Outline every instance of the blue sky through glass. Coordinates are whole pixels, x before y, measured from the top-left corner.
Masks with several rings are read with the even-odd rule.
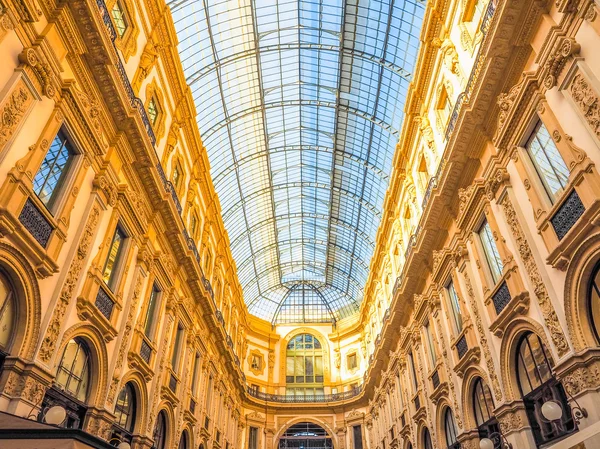
[[[401,127],[406,94],[416,58],[425,4],[417,0],[278,0],[174,0],[169,2],[179,41],[179,49],[184,71],[196,104],[198,125],[211,163],[211,173],[222,207],[222,213],[248,309],[252,314],[276,323],[324,322],[342,319],[358,311],[366,282],[395,148]]]

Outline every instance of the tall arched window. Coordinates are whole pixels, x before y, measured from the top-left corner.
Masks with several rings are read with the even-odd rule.
[[[187,431],[183,431],[179,442],[178,449],[188,449],[188,436]]]
[[[155,426],[153,434],[153,444],[152,449],[165,449],[166,445],[166,419],[165,412],[161,411],[158,415]]]
[[[590,318],[592,330],[598,344],[600,345],[600,262],[594,268],[590,283],[590,286],[588,296],[588,313]]]
[[[536,442],[538,446],[555,440],[575,431],[576,426],[571,414],[570,409],[563,386],[554,376],[552,370],[554,363],[550,355],[537,335],[530,332],[522,336],[517,349],[516,357],[518,381],[528,417]],[[563,412],[561,419],[556,421],[548,421],[541,415],[541,407],[547,401],[554,401],[561,405]]]
[[[287,346],[286,357],[286,394],[291,396],[310,397],[316,395],[323,395],[324,391],[323,384],[324,380],[323,373],[323,361],[322,346],[319,340],[311,334],[300,334],[291,339]]]
[[[134,389],[132,383],[127,383],[122,389],[117,399],[115,407],[115,423],[113,427],[113,436],[111,440],[115,442],[127,442],[131,444],[135,423],[136,411],[137,403]]]
[[[499,426],[497,421],[493,414],[494,405],[491,393],[488,387],[479,376],[474,382],[472,396],[473,404],[473,411],[480,438],[487,438],[491,434],[499,431]]]
[[[423,431],[423,449],[433,449],[433,446],[430,433],[428,429],[429,428],[424,428]]]
[[[84,342],[79,339],[73,339],[68,342],[59,365],[55,382],[68,394],[81,402],[85,402],[87,398],[89,382],[89,352],[87,347]]]
[[[457,440],[457,431],[455,421],[452,410],[448,407],[447,407],[444,414],[444,427],[446,443],[448,449],[458,449],[460,446]]]
[[[53,386],[47,390],[43,400],[39,420],[43,419],[44,411],[55,405],[60,405],[66,410],[67,416],[61,426],[68,428],[81,428],[87,411],[86,401],[88,397],[90,380],[90,355],[89,348],[81,338],[70,339],[67,344],[59,364]]]
[[[2,363],[9,350],[13,334],[16,317],[16,300],[13,287],[8,279],[0,272],[0,368]]]

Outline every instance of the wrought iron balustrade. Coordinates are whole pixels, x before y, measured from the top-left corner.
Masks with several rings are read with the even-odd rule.
[[[134,92],[118,52],[115,42],[117,38],[117,34],[112,21],[111,15],[104,0],[95,0],[104,24],[107,31],[113,44],[113,47],[117,56],[116,68],[124,88],[127,94],[130,103],[132,107],[138,110],[145,128],[147,134],[153,146],[156,144],[156,137],[142,101],[136,96]]]
[[[439,372],[436,370],[433,374],[431,378],[434,389],[436,389],[440,384]]]
[[[492,297],[492,301],[494,305],[495,310],[497,314],[500,314],[508,304],[510,302],[511,298],[510,292],[507,285],[505,281],[503,281],[502,285],[499,287]]]
[[[573,190],[555,213],[550,220],[559,241],[563,239],[568,232],[575,224],[583,214],[585,212],[585,208],[579,196],[575,190]]]
[[[471,71],[465,90],[458,96],[451,115],[445,130],[445,139],[448,140],[454,130],[460,111],[465,103],[469,101],[474,82],[476,81],[481,70],[481,66],[486,55],[481,50],[481,46],[480,46]],[[485,12],[479,29],[484,37],[487,33],[496,9],[495,0],[490,0]]]
[[[458,354],[460,360],[467,353],[468,349],[468,345],[465,334],[459,340],[456,345],[457,354]]]
[[[414,399],[415,410],[419,411],[418,410],[421,408],[420,396],[418,394]]]
[[[362,391],[362,386],[346,391],[340,393],[324,394],[316,394],[300,396],[271,394],[259,391],[252,387],[248,386],[247,391],[250,396],[263,401],[285,403],[314,403],[333,402],[351,399],[359,395]]]
[[[148,363],[149,365],[152,352],[152,350],[150,346],[146,341],[147,340],[143,339],[140,348],[140,355],[143,360],[147,363]]]
[[[19,221],[42,247],[46,248],[51,235],[54,229],[52,225],[32,200],[28,198],[19,215]]]
[[[110,321],[115,304],[103,287],[100,287],[96,296],[95,305],[101,313],[106,319]]]
[[[169,384],[169,389],[174,393],[176,393],[178,381],[176,377],[171,373],[170,375]]]

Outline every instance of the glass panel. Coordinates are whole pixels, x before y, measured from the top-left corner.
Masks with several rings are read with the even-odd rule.
[[[483,382],[481,379],[477,379],[474,386],[474,391],[473,395],[474,411],[477,424],[479,426],[485,423],[491,419],[491,414],[494,408],[490,390]]]
[[[542,122],[539,122],[528,143],[527,148],[532,161],[541,180],[551,200],[554,201],[557,194],[564,189],[568,182],[569,171],[560,153],[548,131]]]
[[[171,362],[172,367],[175,372],[178,372],[179,358],[181,350],[184,329],[182,325],[183,324],[179,324],[177,328]]]
[[[114,276],[114,269],[117,268],[120,260],[121,252],[125,236],[122,230],[117,226],[113,237],[104,269],[103,279],[107,286],[112,290],[115,286],[117,276]]]
[[[305,374],[308,376],[313,376],[314,372],[313,367],[313,361],[312,357],[306,357],[305,360]]]
[[[302,356],[297,356],[296,358],[295,371],[296,376],[303,375],[304,375],[304,357]]]
[[[490,269],[494,283],[497,283],[502,274],[503,264],[497,248],[493,234],[489,224],[486,220],[481,227],[479,232],[480,238],[488,265]]]
[[[294,357],[292,357],[288,356],[286,360],[286,373],[288,376],[291,375],[293,376],[294,374]]]
[[[462,330],[462,316],[460,308],[460,305],[457,293],[452,282],[451,281],[447,288],[449,298],[450,308],[452,315],[452,321],[456,334],[459,334]]]
[[[152,125],[155,125],[158,117],[158,107],[155,99],[153,98],[152,97],[148,103],[147,110],[147,114],[150,121]]]
[[[154,333],[156,326],[156,311],[159,293],[159,291],[155,284],[153,285],[150,296],[149,301],[148,307],[146,315],[144,331],[146,336],[151,340],[153,340]]]
[[[86,400],[89,377],[88,357],[86,351],[77,340],[70,340],[66,347],[57,371],[56,384],[62,387],[68,393],[75,398],[81,401]]]
[[[211,175],[222,207],[221,211],[249,312],[274,323],[334,322],[359,311],[391,172],[395,147],[403,123],[404,105],[416,60],[425,6],[421,0],[389,1],[359,1],[347,6],[340,0],[304,0],[292,2],[205,2],[194,0],[168,2],[174,22],[182,64],[198,113],[196,120],[210,159]]]
[[[322,349],[321,344],[319,340],[315,338],[314,341],[314,348],[317,349]]]
[[[317,375],[323,375],[323,361],[322,356],[315,356],[315,371]]]
[[[74,153],[70,148],[70,144],[62,130],[58,132],[51,144],[41,165],[33,180],[33,189],[37,196],[46,206],[50,208],[63,181],[68,171],[68,167]]]
[[[427,343],[430,360],[432,370],[435,365],[437,357],[436,356],[434,344],[431,331],[430,325],[428,322],[424,327],[427,340]]]
[[[112,13],[113,21],[117,34],[122,38],[126,32],[128,27],[127,20],[122,6],[120,1],[116,1],[112,9]]]
[[[456,435],[456,428],[454,419],[452,411],[447,407],[445,414],[445,430],[446,442],[447,446],[451,446],[457,442]]]

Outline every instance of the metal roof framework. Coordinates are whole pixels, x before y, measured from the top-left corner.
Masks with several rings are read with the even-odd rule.
[[[416,59],[424,10],[422,0],[173,0],[168,3],[175,23],[183,68],[197,108],[197,121],[211,164],[211,173],[222,208],[222,214],[249,312],[273,323],[335,322],[358,311],[374,247],[394,152],[402,123],[405,98]]]

